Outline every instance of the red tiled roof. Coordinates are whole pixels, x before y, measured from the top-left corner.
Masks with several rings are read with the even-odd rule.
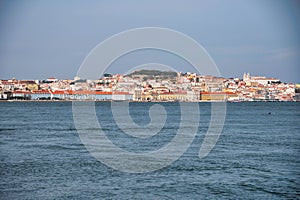
[[[57,90],[53,91],[49,90],[35,90],[33,91],[32,92],[32,93],[37,94],[63,94],[76,95],[74,94],[81,95],[87,94],[92,95],[111,95],[112,93],[113,92],[96,91],[80,91],[64,90]],[[127,94],[129,93],[121,92],[115,92],[113,93],[122,94]]]
[[[12,93],[21,94],[31,94],[31,92],[29,91],[25,91],[17,90]]]
[[[32,93],[35,94],[44,94],[49,93],[50,95],[50,91],[46,90],[33,90]]]

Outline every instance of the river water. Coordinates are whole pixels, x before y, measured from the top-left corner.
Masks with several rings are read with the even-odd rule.
[[[300,102],[253,102],[227,103],[226,119],[222,133],[214,148],[206,158],[199,159],[198,155],[200,147],[209,124],[211,103],[199,103],[200,111],[200,120],[197,135],[188,149],[181,157],[170,165],[154,172],[142,173],[128,173],[110,168],[92,156],[80,139],[74,124],[71,102],[0,102],[0,199],[7,199],[115,199],[265,199],[299,199],[300,195]],[[180,123],[179,102],[159,103],[167,111],[166,127],[162,129],[160,133],[147,139],[138,139],[127,135],[116,125],[111,111],[110,102],[96,102],[95,107],[98,119],[109,139],[122,149],[139,152],[154,151],[162,147],[175,136]],[[134,122],[142,127],[150,123],[149,110],[154,103],[136,103],[132,102],[129,106],[129,112]]]

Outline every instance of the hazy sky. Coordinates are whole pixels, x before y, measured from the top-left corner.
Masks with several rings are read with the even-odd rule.
[[[51,76],[58,78],[74,78],[80,65],[89,52],[99,43],[112,35],[125,30],[140,27],[163,27],[173,29],[186,34],[193,38],[207,50],[219,68],[221,73],[225,77],[241,77],[245,71],[253,75],[262,75],[270,77],[277,77],[286,82],[300,82],[299,76],[300,46],[300,3],[296,0],[230,0],[180,1],[170,0],[132,1],[128,0],[122,1],[107,0],[93,1],[62,1],[58,0],[38,1],[29,1],[1,0],[0,5],[0,79],[6,79],[14,77],[18,79],[44,79]],[[153,51],[134,52],[122,58],[113,64],[108,71],[114,73],[124,73],[130,67],[145,63],[153,62],[171,65],[179,71],[186,71],[191,69],[183,62],[174,56]]]

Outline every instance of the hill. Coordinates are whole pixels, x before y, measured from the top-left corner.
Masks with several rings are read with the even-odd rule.
[[[152,70],[138,70],[136,71],[135,71],[127,75],[127,76],[131,77],[136,76],[142,76],[155,77],[153,76],[158,77],[158,76],[161,77],[167,77],[172,78],[177,77],[177,72],[172,71],[168,71]]]

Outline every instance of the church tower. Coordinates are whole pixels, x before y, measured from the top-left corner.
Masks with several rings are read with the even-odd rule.
[[[251,78],[249,73],[244,73],[243,78],[243,80],[246,84],[246,86],[251,86]]]

